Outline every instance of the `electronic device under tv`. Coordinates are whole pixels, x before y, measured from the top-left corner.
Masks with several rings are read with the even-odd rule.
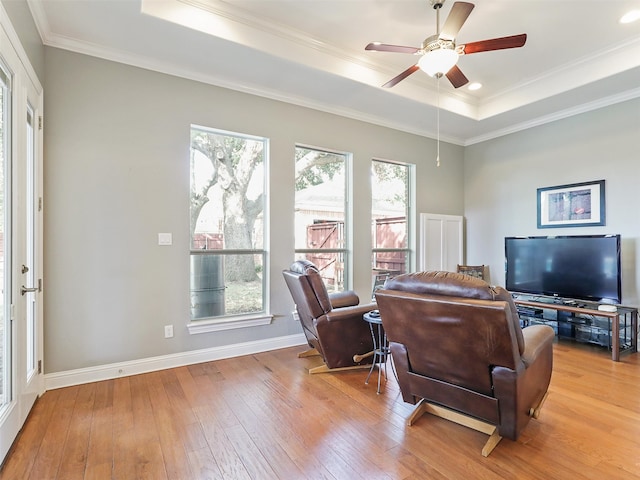
[[[620,235],[584,235],[580,236],[553,236],[505,237],[505,247],[506,289],[512,292],[517,292],[591,301],[602,303],[621,303],[621,242]]]

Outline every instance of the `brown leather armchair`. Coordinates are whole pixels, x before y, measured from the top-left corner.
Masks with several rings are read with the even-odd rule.
[[[363,314],[376,308],[375,303],[360,305],[358,296],[352,290],[329,295],[317,268],[308,260],[300,260],[293,263],[289,270],[283,270],[284,278],[293,298],[307,341],[312,350],[301,353],[299,357],[321,354],[325,364],[311,369],[308,373],[318,373],[349,368],[359,368],[370,366],[373,358],[373,339],[368,325],[363,319]]]
[[[515,441],[532,416],[536,418],[546,396],[552,371],[554,331],[551,327],[540,325],[521,328],[515,305],[509,292],[500,287],[493,287],[482,280],[453,272],[422,272],[401,275],[386,282],[384,289],[376,291],[377,301],[397,372],[400,388],[405,402],[418,405],[407,422],[410,426],[426,411],[491,435],[482,452],[487,457],[503,436]]]

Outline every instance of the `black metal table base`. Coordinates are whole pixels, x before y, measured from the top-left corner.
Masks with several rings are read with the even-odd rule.
[[[390,355],[390,350],[385,332],[382,323],[381,317],[373,314],[373,312],[369,312],[363,315],[364,320],[368,321],[373,341],[373,361],[370,369],[365,381],[367,385],[376,365],[378,366],[377,394],[380,394],[381,388],[382,367],[384,364],[384,377],[386,382],[388,377],[387,372],[387,360]],[[394,369],[393,364],[391,369]]]

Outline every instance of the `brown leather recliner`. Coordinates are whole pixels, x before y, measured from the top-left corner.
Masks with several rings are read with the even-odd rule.
[[[376,308],[375,303],[359,305],[359,297],[352,290],[329,295],[318,270],[313,263],[306,260],[300,260],[293,263],[289,270],[284,270],[283,275],[294,301],[307,341],[312,350],[299,354],[300,357],[321,354],[325,364],[309,370],[310,374],[349,368],[360,368],[371,365],[373,357],[373,341],[369,326],[363,319],[363,314]]]
[[[377,303],[388,339],[404,402],[419,404],[407,421],[410,425],[426,411],[491,435],[482,452],[487,457],[503,436],[515,441],[532,416],[536,418],[547,392],[552,372],[554,331],[551,327],[540,325],[521,328],[516,308],[511,296],[504,288],[491,286],[483,280],[453,272],[422,272],[401,275],[387,281],[383,289],[376,292]]]

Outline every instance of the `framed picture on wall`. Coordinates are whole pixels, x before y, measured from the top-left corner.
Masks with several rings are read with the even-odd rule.
[[[537,188],[537,228],[543,228],[590,226],[605,226],[605,180],[595,181],[541,188]]]

